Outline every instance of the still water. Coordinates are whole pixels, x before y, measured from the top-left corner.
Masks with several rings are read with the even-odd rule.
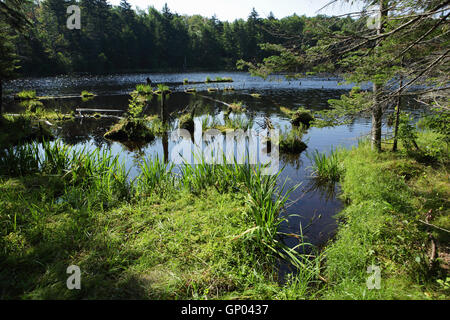
[[[317,78],[311,77],[294,81],[289,81],[280,76],[267,80],[250,77],[247,73],[225,72],[221,73],[151,74],[138,74],[95,76],[68,76],[20,79],[8,82],[5,86],[6,96],[11,98],[13,94],[22,90],[36,90],[37,96],[51,96],[55,99],[42,100],[46,108],[67,112],[80,108],[127,110],[129,94],[140,83],[145,83],[145,78],[150,77],[153,83],[163,83],[169,86],[173,92],[168,99],[166,107],[172,128],[176,129],[178,112],[196,104],[196,124],[201,125],[201,119],[209,114],[222,121],[225,106],[216,100],[229,103],[242,101],[248,111],[246,116],[254,119],[254,130],[267,117],[277,126],[284,130],[289,130],[291,126],[288,118],[280,110],[280,105],[292,109],[302,106],[313,111],[327,108],[327,100],[338,98],[353,87],[348,84],[340,85],[341,79],[335,78]],[[285,214],[292,215],[283,226],[283,232],[298,234],[302,225],[306,241],[316,245],[322,245],[332,236],[338,224],[333,216],[342,209],[342,204],[336,196],[337,185],[328,190],[311,188],[311,163],[307,155],[315,150],[326,152],[339,146],[349,148],[357,144],[359,138],[370,133],[370,119],[360,117],[350,125],[327,128],[310,128],[303,139],[308,146],[306,151],[296,156],[281,156],[280,166],[284,168],[280,177],[281,182],[287,181],[287,187],[301,183],[301,187],[291,194],[292,203],[287,209]],[[130,177],[139,175],[139,162],[144,158],[159,156],[161,159],[165,154],[170,154],[178,142],[160,138],[147,145],[131,146],[106,140],[103,136],[110,126],[119,120],[112,118],[93,119],[89,118],[79,118],[66,122],[54,130],[60,139],[79,148],[85,147],[91,149],[98,147],[110,149],[114,155],[118,155],[130,170]],[[183,85],[183,79],[198,82],[204,81],[208,75],[212,79],[219,77],[233,77],[234,83]],[[24,112],[24,108],[10,98],[5,107],[5,112],[14,113]],[[148,115],[159,114],[160,105],[155,97],[146,112]],[[83,89],[97,94],[95,98],[85,101],[78,97]],[[231,86],[236,90],[231,92],[208,93],[207,88],[223,89]],[[188,87],[196,88],[199,94],[193,95],[182,92]],[[287,244],[295,245],[296,240],[286,239]],[[261,98],[252,98],[251,93],[261,94]]]

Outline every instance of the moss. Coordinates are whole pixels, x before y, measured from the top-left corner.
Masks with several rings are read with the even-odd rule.
[[[232,113],[238,114],[240,113],[244,113],[248,110],[245,108],[244,107],[243,102],[237,102],[230,104],[225,112],[225,117],[230,117],[228,116]]]
[[[185,129],[191,132],[193,131],[195,126],[193,117],[192,113],[185,113],[187,114],[183,114],[179,119],[179,128],[181,129]]]
[[[92,97],[91,98],[95,96],[96,95],[88,91],[84,90],[81,93],[81,97],[86,98]]]
[[[149,142],[154,141],[155,137],[151,130],[143,121],[137,120],[124,119],[115,125],[106,133],[105,133],[104,137],[110,140],[122,142],[127,141],[140,141]]]
[[[292,125],[297,126],[303,125],[309,127],[314,120],[314,117],[310,111],[301,107],[294,111],[284,107],[280,107],[280,111],[288,116],[291,120]]]
[[[36,91],[32,90],[25,90],[18,93],[14,96],[15,99],[20,100],[28,100],[35,99],[37,98],[36,93]]]

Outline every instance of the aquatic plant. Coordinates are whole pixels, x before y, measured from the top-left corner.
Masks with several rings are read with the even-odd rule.
[[[143,120],[122,119],[119,123],[115,124],[107,133],[105,133],[104,137],[110,140],[122,142],[131,141],[136,141],[149,142],[154,141],[155,137],[151,129],[147,126]]]
[[[294,128],[288,132],[280,132],[279,141],[279,148],[281,153],[292,154],[298,154],[306,150],[307,146],[302,140],[303,135],[305,132],[305,128]]]
[[[291,110],[287,108],[283,107],[280,107],[280,111],[287,115],[291,120],[291,123],[295,126],[300,126],[301,124],[305,126],[309,127],[312,122],[314,121],[314,117],[310,111],[304,108],[300,107],[296,110]]]
[[[202,118],[202,130],[205,131],[209,129],[217,129],[218,126],[220,126],[220,123],[217,118],[212,116],[209,114]]]
[[[173,172],[174,166],[173,164],[165,163],[163,159],[161,159],[157,156],[156,158],[150,159],[145,159],[140,165],[141,173],[138,179],[138,190],[144,194],[148,194],[154,192],[160,195],[167,193],[175,187],[175,176]]]
[[[146,84],[138,84],[136,87],[136,92],[140,95],[151,95],[153,92],[153,90],[151,86]]]
[[[96,95],[88,91],[84,90],[81,93],[81,97],[84,98],[92,97]]]
[[[244,108],[244,103],[242,102],[235,102],[230,104],[224,114],[225,118],[230,117],[228,116],[232,113],[241,113],[246,112],[246,108]]]
[[[249,95],[253,96],[251,97],[257,98],[261,98],[261,94],[253,93]]]
[[[226,117],[225,119],[225,123],[223,127],[218,127],[218,129],[223,131],[226,129],[235,129],[233,130],[241,129],[245,131],[249,130],[247,129],[252,129],[254,123],[253,119],[247,117],[241,114],[238,115],[233,117]]]
[[[154,93],[158,95],[161,95],[163,93],[169,94],[172,93],[172,92],[168,86],[163,84],[158,84],[158,91],[157,89]]]
[[[191,132],[194,130],[194,125],[195,127],[193,115],[192,113],[186,113],[182,115],[181,115],[178,120],[179,120],[179,128],[182,129],[186,129]]]
[[[32,90],[23,90],[15,95],[16,100],[17,99],[24,100],[36,99],[37,98],[36,93],[36,91]]]
[[[29,99],[31,100],[25,100],[20,102],[20,106],[25,107],[27,110],[27,112],[34,112],[38,109],[36,108],[40,108],[44,107],[44,105],[41,101],[33,99]]]
[[[313,165],[313,176],[318,180],[334,182],[338,182],[343,172],[343,167],[340,161],[339,157],[339,153],[337,149],[335,151],[333,148],[328,156],[326,153],[320,153],[316,149],[312,155],[308,154],[308,158],[312,161]]]
[[[189,84],[189,81],[186,77],[183,81],[184,86],[185,85]]]

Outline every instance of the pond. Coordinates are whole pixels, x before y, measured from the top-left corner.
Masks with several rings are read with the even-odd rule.
[[[311,110],[321,110],[328,107],[327,100],[338,98],[352,88],[352,85],[339,85],[341,79],[333,77],[321,78],[309,77],[301,80],[289,81],[280,76],[269,80],[254,78],[245,73],[231,72],[217,73],[151,74],[136,74],[97,76],[69,76],[20,79],[6,83],[5,90],[10,99],[13,93],[23,90],[36,90],[37,96],[53,96],[53,99],[43,100],[45,108],[68,112],[81,108],[117,110],[127,110],[130,92],[140,83],[145,83],[145,78],[150,77],[153,83],[163,83],[169,86],[173,92],[167,99],[166,108],[172,130],[177,127],[177,113],[196,104],[195,123],[201,127],[201,120],[208,114],[223,122],[225,106],[218,101],[230,103],[240,101],[245,105],[248,111],[246,117],[252,117],[255,130],[266,117],[283,130],[291,127],[288,117],[280,111],[280,105],[292,109],[302,106]],[[349,125],[324,128],[310,128],[303,138],[308,147],[306,151],[296,156],[281,156],[280,167],[285,167],[280,177],[280,182],[287,180],[287,187],[299,184],[302,185],[290,195],[293,202],[287,209],[285,214],[292,215],[283,226],[283,232],[298,234],[302,225],[307,242],[320,246],[330,239],[338,226],[334,215],[342,209],[342,202],[336,197],[337,187],[321,189],[313,188],[311,181],[311,162],[307,155],[315,150],[326,152],[339,146],[348,148],[357,144],[359,139],[370,132],[370,119],[361,117]],[[119,120],[113,118],[105,118],[97,119],[80,117],[72,121],[65,122],[55,129],[58,137],[65,142],[80,148],[107,148],[125,162],[132,178],[139,174],[138,164],[144,157],[167,156],[179,142],[170,140],[170,135],[156,140],[146,145],[132,146],[110,141],[102,137],[110,126]],[[234,83],[199,84],[183,86],[184,79],[195,82],[203,82],[208,76],[214,79],[218,77],[233,77]],[[6,113],[19,113],[25,110],[16,101],[9,99],[4,108]],[[155,97],[145,112],[150,115],[160,114],[160,104]],[[93,98],[83,101],[79,96],[82,90],[87,90],[97,95]],[[188,94],[183,91],[188,87],[197,89],[197,94]],[[297,239],[285,239],[289,245],[297,244]],[[218,92],[209,93],[206,88],[219,88]],[[234,91],[219,90],[230,86],[234,87]],[[253,93],[261,94],[260,98],[252,97]]]

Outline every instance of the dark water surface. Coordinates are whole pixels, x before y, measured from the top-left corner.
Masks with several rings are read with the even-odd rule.
[[[253,78],[245,73],[232,73],[150,74],[113,75],[105,76],[70,76],[21,79],[6,83],[5,88],[9,96],[16,92],[27,89],[36,90],[38,96],[55,96],[60,98],[42,101],[46,108],[69,112],[78,108],[108,109],[127,110],[129,94],[138,83],[144,83],[147,76],[157,83],[166,83],[174,91],[167,100],[167,112],[171,115],[171,128],[177,128],[176,112],[197,104],[196,123],[200,124],[203,117],[208,114],[223,121],[224,105],[204,97],[229,102],[242,101],[248,109],[247,117],[253,117],[255,130],[265,117],[269,117],[275,125],[284,130],[291,127],[289,120],[279,109],[280,105],[291,109],[301,106],[313,110],[320,110],[326,108],[328,99],[336,99],[351,89],[352,85],[338,85],[340,78],[310,78],[299,81],[287,81],[280,77],[273,81],[265,81],[259,78]],[[285,168],[281,176],[281,181],[288,180],[287,185],[303,184],[290,197],[295,201],[287,210],[286,215],[296,215],[289,218],[289,223],[283,226],[283,232],[299,234],[300,224],[305,230],[306,241],[316,245],[324,244],[335,232],[337,223],[333,216],[342,209],[342,204],[330,190],[311,188],[311,163],[306,154],[315,151],[328,152],[333,148],[340,146],[348,148],[357,144],[360,137],[370,132],[370,120],[361,117],[349,125],[327,128],[310,128],[303,138],[309,148],[298,156],[291,157],[281,156],[281,166]],[[80,148],[86,147],[90,149],[98,147],[109,149],[127,164],[132,178],[139,174],[138,164],[143,158],[156,156],[163,157],[168,150],[168,155],[178,143],[166,138],[159,138],[145,146],[128,146],[104,139],[103,135],[111,125],[119,120],[111,118],[103,119],[82,118],[66,122],[56,129],[58,136],[65,142]],[[234,83],[189,85],[183,87],[182,82],[186,78],[192,81],[203,81],[208,77],[233,77]],[[25,108],[10,99],[5,108],[5,112],[16,113],[23,112]],[[154,98],[147,111],[148,115],[160,113],[158,98]],[[205,90],[211,87],[222,88],[233,86],[236,91],[230,92],[209,93]],[[85,101],[77,97],[83,89],[97,94],[95,98]],[[197,95],[187,94],[183,92],[186,87],[195,87],[198,91]],[[261,93],[261,99],[251,97],[251,93]],[[296,245],[296,239],[286,240],[291,245]],[[333,187],[332,191],[338,192],[337,187]]]

